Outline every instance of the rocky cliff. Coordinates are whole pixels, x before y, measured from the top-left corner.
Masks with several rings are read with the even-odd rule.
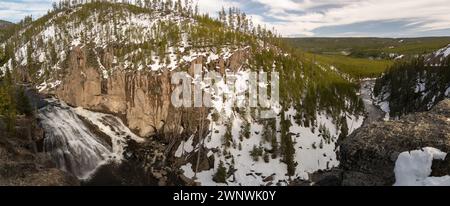
[[[48,154],[43,151],[44,132],[37,124],[36,119],[28,117],[19,117],[16,123],[16,132],[12,134],[6,131],[0,118],[0,186],[76,186],[80,184],[76,177],[57,168]]]
[[[171,84],[171,78],[172,72],[168,70],[155,72],[151,71],[131,71],[120,67],[115,69],[106,80],[102,75],[101,70],[99,65],[93,65],[88,62],[88,48],[75,47],[69,54],[67,68],[63,68],[67,73],[61,84],[56,88],[56,96],[70,105],[97,111],[114,114],[123,118],[129,127],[142,137],[148,137],[158,133],[178,136],[183,132],[192,134],[196,132],[200,119],[198,109],[183,108],[181,109],[173,107],[171,100],[171,96],[175,86]],[[209,68],[224,73],[226,68],[236,71],[242,66],[248,56],[247,50],[238,50],[225,60],[222,57],[206,64],[206,57],[201,56],[186,64],[189,73],[193,76],[193,68],[195,64],[207,65],[205,69]],[[113,65],[114,49],[106,49],[100,58],[101,65],[106,66],[109,71],[113,70],[109,65]]]
[[[450,100],[448,99],[441,102],[430,111],[426,112],[410,114],[403,117],[397,121],[379,121],[363,127],[357,130],[352,134],[340,142],[340,150],[339,154],[341,163],[340,167],[330,172],[325,172],[317,173],[311,177],[315,185],[333,185],[356,186],[392,186],[395,182],[395,178],[394,167],[400,153],[407,151],[420,150],[425,147],[433,147],[445,152],[450,151]],[[432,168],[434,176],[444,176],[450,174],[450,165],[449,158],[443,161],[435,161]]]

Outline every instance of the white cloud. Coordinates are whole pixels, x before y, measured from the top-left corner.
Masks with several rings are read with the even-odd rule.
[[[242,6],[239,2],[228,0],[198,0],[199,9],[201,13],[207,13],[213,16],[216,16],[220,10],[224,7],[224,8],[235,7],[241,8]]]
[[[404,28],[409,30],[405,34],[434,31],[439,30],[450,29],[450,4],[449,0],[193,0],[198,2],[200,11],[206,13],[216,16],[218,11],[223,7],[227,8],[233,6],[238,7],[250,14],[257,23],[264,24],[269,28],[274,27],[282,34],[288,36],[296,36],[303,35],[310,36],[315,35],[316,29],[327,27],[350,25],[355,23],[376,22],[404,22]],[[42,15],[51,7],[52,0],[0,0],[0,19],[5,19],[14,21],[18,21],[26,15],[32,14],[35,18]],[[344,33],[355,33],[351,29]]]
[[[284,0],[293,7],[285,7],[276,5],[277,1],[261,0],[252,0],[264,4],[272,12],[267,13],[266,17],[278,19],[277,23],[273,21],[269,23],[275,25],[278,30],[285,35],[312,35],[314,30],[322,27],[347,25],[357,23],[373,21],[402,21],[409,22],[409,26],[415,26],[417,31],[426,31],[450,28],[450,4],[448,0],[377,0],[331,1],[319,0],[315,1],[311,0],[306,0],[300,3],[289,0]],[[312,8],[318,8],[320,9],[308,10]],[[303,12],[294,12],[297,10]]]
[[[39,17],[43,15],[52,7],[51,3],[56,0],[31,0],[11,1],[0,1],[0,19],[6,19],[12,21],[18,21],[22,19],[26,16],[31,15],[34,17]]]

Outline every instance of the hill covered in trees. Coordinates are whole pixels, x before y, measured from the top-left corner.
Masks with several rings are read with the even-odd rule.
[[[162,141],[169,166],[181,170],[184,176],[205,185],[229,184],[234,185],[286,185],[289,180],[308,177],[308,173],[321,169],[329,169],[339,164],[336,157],[336,141],[346,136],[362,124],[363,104],[357,93],[359,86],[349,81],[337,70],[317,64],[313,56],[309,56],[285,43],[274,31],[259,25],[254,25],[249,17],[236,8],[222,9],[216,19],[200,13],[194,4],[182,1],[157,1],[138,1],[131,3],[64,1],[58,4],[44,17],[34,20],[26,19],[20,25],[20,29],[3,43],[1,48],[0,69],[2,78],[6,85],[27,84],[44,94],[57,98],[72,106],[115,115],[121,118],[134,133],[155,142]],[[280,72],[280,105],[271,105],[279,110],[278,117],[272,120],[260,119],[253,108],[230,108],[226,102],[220,104],[224,109],[175,109],[170,102],[170,77],[175,72],[191,72],[193,63],[202,63],[204,72],[216,71],[220,73],[233,72],[239,82],[246,82],[249,71]],[[59,108],[49,111],[64,112]],[[248,87],[235,93],[248,91]]]
[[[427,111],[445,98],[450,96],[450,59],[447,47],[429,55],[417,57],[411,60],[398,62],[388,69],[385,75],[378,79],[375,88],[374,93],[378,98],[379,103],[392,117],[396,117],[413,112],[423,111]]]

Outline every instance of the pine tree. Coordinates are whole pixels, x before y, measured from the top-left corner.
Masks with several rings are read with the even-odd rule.
[[[344,139],[349,135],[349,131],[347,130],[349,130],[347,122],[347,119],[344,115],[341,119],[341,133],[339,137],[339,139],[343,140]]]
[[[251,123],[245,122],[243,127],[241,131],[241,135],[240,136],[242,137],[241,141],[243,141],[243,138],[249,139],[251,134]]]
[[[16,115],[16,107],[15,100],[14,87],[14,83],[10,72],[9,69],[7,69],[4,77],[2,81],[1,79],[0,86],[0,117],[4,122],[6,126],[7,131],[11,133],[14,132],[15,127]]]
[[[255,162],[259,161],[259,157],[263,156],[263,152],[264,152],[262,148],[258,147],[255,144],[253,148],[250,152],[250,155]]]
[[[231,147],[231,145],[233,142],[232,127],[232,123],[229,123],[227,126],[225,135],[224,136],[224,141],[225,145],[227,148]]]
[[[30,101],[26,95],[25,90],[24,88],[20,87],[17,92],[17,111],[19,114],[23,114],[27,116],[31,116],[33,114],[33,110]]]
[[[220,161],[217,171],[213,178],[213,181],[217,183],[228,183],[226,182],[227,176],[227,170],[224,165],[223,161]]]
[[[297,164],[294,157],[295,153],[294,142],[293,144],[292,138],[289,132],[289,129],[291,125],[290,119],[286,119],[284,110],[282,110],[281,115],[281,142],[283,154],[283,162],[287,164],[287,170],[288,174],[290,177],[295,175]]]

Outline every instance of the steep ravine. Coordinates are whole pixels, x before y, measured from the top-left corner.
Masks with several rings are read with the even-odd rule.
[[[367,125],[373,122],[378,121],[384,118],[386,114],[375,104],[375,98],[373,93],[375,85],[376,80],[363,80],[360,84],[361,89],[360,90],[361,99],[363,100],[366,113],[366,117],[364,121],[364,125]]]

